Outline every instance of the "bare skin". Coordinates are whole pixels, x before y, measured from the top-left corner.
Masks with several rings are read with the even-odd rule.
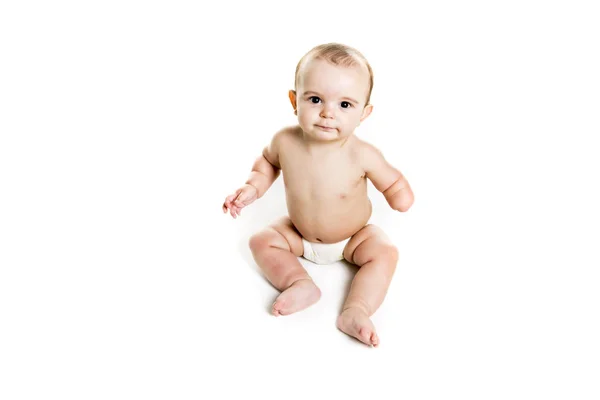
[[[372,106],[363,104],[355,99],[365,98],[367,76],[364,69],[333,66],[321,60],[309,62],[302,72],[298,92],[290,90],[290,100],[299,119],[300,125],[285,128],[278,132],[256,161],[246,184],[225,199],[223,210],[236,218],[244,207],[263,196],[281,172],[283,176],[289,217],[284,217],[251,237],[250,246],[253,256],[267,278],[281,293],[272,306],[272,313],[277,316],[290,314],[305,309],[319,300],[321,293],[297,258],[303,255],[302,238],[312,242],[336,243],[351,237],[344,250],[344,258],[359,267],[336,325],[342,331],[368,345],[378,346],[379,338],[370,318],[383,302],[394,273],[398,259],[397,249],[379,227],[367,224],[371,214],[371,203],[367,195],[367,178],[383,193],[391,208],[400,211],[407,211],[413,203],[412,190],[403,175],[386,161],[378,149],[354,136],[355,127],[370,114]]]
[[[344,251],[344,258],[349,262],[361,266],[353,280],[341,314],[337,320],[337,328],[369,345],[378,346],[379,340],[374,326],[369,318],[379,307],[382,303],[392,279],[398,259],[398,252],[396,248],[382,230],[374,225],[367,225],[354,235],[348,243]]]
[[[319,300],[321,293],[297,258],[303,255],[303,247],[300,235],[289,218],[284,217],[264,230],[252,236],[250,240],[250,246],[254,259],[261,268],[267,278],[281,293],[272,306],[272,312],[274,316],[287,315],[305,309]]]

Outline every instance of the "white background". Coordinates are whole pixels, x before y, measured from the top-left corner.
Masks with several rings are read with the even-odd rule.
[[[261,398],[546,399],[600,399],[600,276],[599,153],[600,113],[600,16],[591,1],[417,2],[337,2],[194,2],[163,1],[45,2],[3,2],[0,11],[0,399],[219,399],[255,395]],[[324,293],[320,303],[285,319],[267,314],[278,292],[261,277],[246,245],[249,236],[286,212],[281,179],[236,221],[220,212],[223,199],[246,180],[253,161],[278,128],[296,122],[287,98],[298,59],[313,46],[334,40],[357,47],[370,61],[375,73],[374,112],[356,133],[381,149],[388,160],[406,174],[417,198],[409,213],[395,213],[370,185],[374,211],[372,222],[386,230],[402,254],[388,297],[374,317],[382,346],[370,349],[335,329],[335,320],[355,268],[340,263],[322,268],[304,263]]]

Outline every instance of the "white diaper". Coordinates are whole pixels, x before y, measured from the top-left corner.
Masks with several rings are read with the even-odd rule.
[[[309,242],[303,238],[302,239],[304,250],[303,257],[317,264],[331,264],[343,259],[343,251],[350,238],[344,240],[340,242],[331,244]]]

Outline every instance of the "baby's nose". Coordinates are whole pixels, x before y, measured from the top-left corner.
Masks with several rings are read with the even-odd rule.
[[[323,118],[333,118],[334,114],[333,109],[327,106],[324,106],[321,111],[321,115],[319,115]]]

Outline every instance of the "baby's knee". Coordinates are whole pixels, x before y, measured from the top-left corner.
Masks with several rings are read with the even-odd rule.
[[[274,242],[278,240],[280,235],[278,232],[271,228],[268,228],[263,230],[252,235],[249,240],[249,246],[252,251],[255,252],[265,248],[272,247]]]
[[[383,258],[387,262],[395,267],[399,259],[399,252],[397,247],[391,244],[387,244],[389,245],[386,245],[381,249],[379,253],[379,257]]]
[[[249,241],[249,245],[250,249],[254,252],[259,249],[265,246],[265,236],[263,232],[257,232],[250,237]]]

